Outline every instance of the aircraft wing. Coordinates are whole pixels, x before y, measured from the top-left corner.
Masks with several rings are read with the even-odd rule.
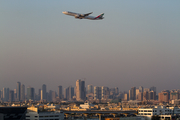
[[[85,17],[93,13],[93,12],[85,14],[84,13],[84,17]]]

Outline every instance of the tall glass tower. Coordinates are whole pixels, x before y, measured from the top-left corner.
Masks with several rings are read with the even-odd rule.
[[[34,88],[30,87],[28,87],[27,90],[27,100],[34,100],[35,92],[34,93]]]
[[[17,101],[20,101],[21,99],[21,83],[19,82],[17,82],[17,87],[16,91],[17,95]]]
[[[44,83],[42,86],[42,100],[46,100],[47,98],[46,93],[47,95],[46,89],[46,85]]]
[[[85,83],[85,81],[81,81],[80,79],[76,81],[76,100],[78,101],[85,100],[86,96]]]
[[[58,96],[61,100],[62,98],[62,86],[58,86]]]

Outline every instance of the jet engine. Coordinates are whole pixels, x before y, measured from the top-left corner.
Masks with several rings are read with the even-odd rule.
[[[75,18],[82,19],[84,17],[81,15],[75,15]]]

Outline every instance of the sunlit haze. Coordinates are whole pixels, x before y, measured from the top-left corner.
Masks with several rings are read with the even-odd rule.
[[[66,0],[28,0],[10,1],[4,0],[0,2],[0,82],[1,80],[0,89],[7,87],[14,90],[18,81],[25,85],[26,87],[30,86],[35,88],[36,90],[42,87],[42,83],[47,85],[47,90],[57,90],[57,86],[61,85],[65,88],[71,85],[75,87],[75,83],[77,79],[84,79],[86,85],[90,84],[97,86],[118,87],[120,91],[126,91],[135,86],[142,86],[147,87],[156,86],[158,92],[165,89],[179,89],[180,71],[180,0],[153,0],[149,1],[139,0],[77,0],[70,1]],[[64,15],[61,11],[70,11],[80,13],[86,13],[93,12],[91,16],[97,16],[104,12],[104,20],[98,20],[76,19],[71,16]]]

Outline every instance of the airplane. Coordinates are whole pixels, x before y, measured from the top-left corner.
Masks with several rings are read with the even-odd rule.
[[[96,17],[92,16],[88,16],[93,13],[93,12],[85,14],[76,13],[68,11],[64,11],[61,13],[68,15],[73,16],[78,19],[84,19],[97,20],[101,20],[105,17],[103,17],[104,13],[101,14]]]

